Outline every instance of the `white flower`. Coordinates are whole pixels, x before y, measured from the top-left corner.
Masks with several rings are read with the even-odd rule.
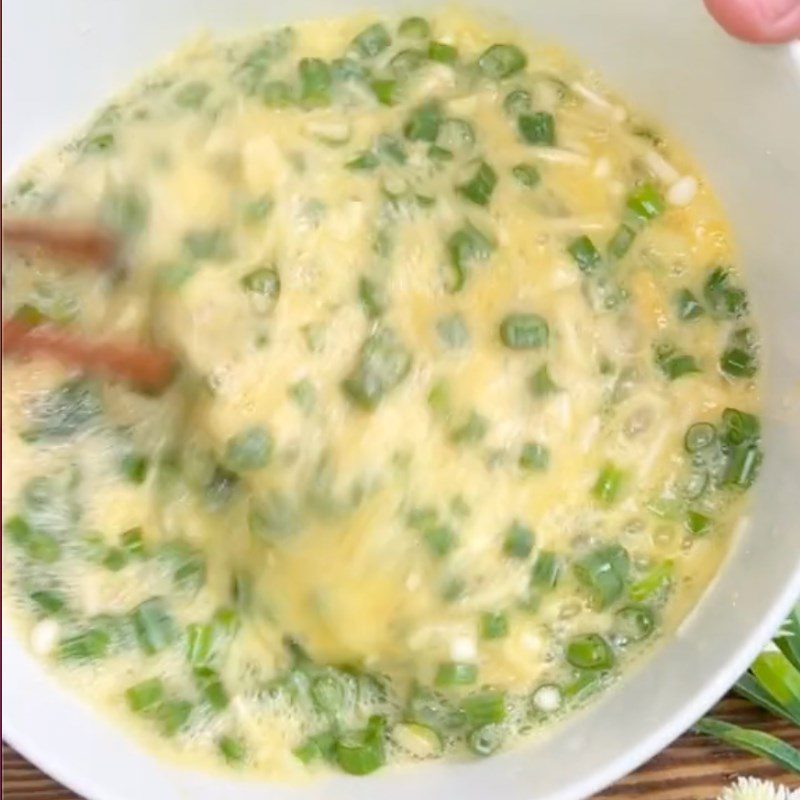
[[[717,800],[800,800],[800,789],[793,791],[784,786],[777,785],[771,782],[751,777],[739,777],[736,782],[725,788],[719,796]]]

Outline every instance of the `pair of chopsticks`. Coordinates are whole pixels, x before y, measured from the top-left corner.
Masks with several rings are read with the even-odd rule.
[[[32,357],[39,356],[50,357],[67,366],[109,379],[120,380],[148,392],[157,392],[165,388],[175,374],[176,362],[170,353],[160,348],[132,343],[93,340],[46,322],[40,322],[18,315],[2,322],[2,356]],[[44,257],[65,268],[108,270],[116,263],[120,248],[117,238],[99,227],[70,225],[37,219],[11,218],[2,221],[2,237],[4,248],[33,257]]]

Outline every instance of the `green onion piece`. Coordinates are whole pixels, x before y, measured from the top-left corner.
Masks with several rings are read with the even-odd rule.
[[[424,531],[424,539],[426,544],[433,554],[438,557],[444,557],[457,546],[458,540],[454,531],[448,525],[440,525]]]
[[[675,380],[686,375],[697,373],[701,371],[699,366],[693,356],[678,352],[672,344],[664,343],[656,346],[654,352],[654,359],[656,364],[665,376],[670,380]]]
[[[523,163],[515,165],[512,169],[512,174],[519,184],[527,188],[533,188],[540,183],[541,177],[538,169],[534,165]]]
[[[710,313],[716,318],[733,319],[743,316],[748,311],[748,303],[747,296],[744,290],[735,285],[731,270],[723,267],[717,267],[708,275],[703,288],[703,295]]]
[[[246,747],[244,743],[241,739],[232,737],[228,735],[223,735],[217,741],[217,747],[221,755],[226,762],[231,765],[241,764],[245,760],[247,753]]]
[[[607,505],[612,504],[619,496],[627,479],[627,475],[622,469],[611,463],[606,463],[601,469],[597,479],[592,489],[592,493],[596,499]]]
[[[391,45],[391,38],[385,27],[380,23],[374,23],[357,35],[352,41],[351,46],[361,56],[365,58],[373,58],[382,52]]]
[[[31,527],[25,518],[19,515],[15,515],[5,521],[4,526],[5,532],[13,543],[23,549],[31,559],[48,563],[52,563],[59,559],[61,549],[59,543],[55,538],[48,534]]]
[[[472,225],[468,224],[454,233],[448,239],[447,245],[450,266],[452,267],[452,277],[447,287],[449,292],[459,292],[463,287],[465,282],[467,270],[476,263],[488,260],[495,246],[493,240]]]
[[[113,148],[115,143],[114,133],[106,132],[85,139],[82,148],[84,153],[95,154],[105,153]]]
[[[749,488],[755,480],[764,455],[757,444],[743,444],[737,446],[730,452],[723,480],[723,484],[745,489]]]
[[[479,630],[481,638],[488,640],[503,638],[507,636],[509,631],[509,622],[507,614],[500,612],[484,612],[481,616]]]
[[[568,662],[573,666],[580,669],[595,670],[603,670],[610,669],[614,663],[614,654],[608,642],[598,634],[590,633],[573,637],[567,645],[565,654]]]
[[[152,712],[163,701],[165,694],[164,686],[162,680],[158,678],[151,678],[128,688],[125,693],[125,697],[129,707],[133,712],[142,714]]]
[[[497,80],[506,78],[524,69],[527,64],[527,56],[518,46],[506,44],[494,44],[482,53],[478,59],[478,67],[485,76],[491,79]]]
[[[293,750],[294,755],[303,763],[306,764],[321,757],[327,761],[334,761],[336,756],[336,751],[337,737],[333,731],[326,731],[310,737],[301,745]]]
[[[534,396],[539,397],[544,397],[558,391],[559,387],[553,380],[550,374],[548,365],[544,364],[533,373],[529,380],[529,387]]]
[[[531,576],[530,581],[532,586],[538,589],[546,590],[554,588],[557,584],[561,573],[562,567],[560,560],[556,553],[550,551],[542,550],[537,553],[536,560],[531,570]]]
[[[543,444],[536,442],[528,442],[523,445],[518,462],[521,468],[530,471],[539,471],[546,470],[549,465],[550,455],[549,449]]]
[[[526,559],[531,554],[534,542],[534,535],[532,530],[515,520],[507,530],[504,539],[503,550],[506,555],[512,558],[519,559]]]
[[[588,236],[582,235],[571,242],[567,249],[570,254],[582,272],[591,272],[601,265],[602,257],[592,241]]]
[[[464,423],[457,427],[451,432],[450,439],[455,444],[475,444],[481,441],[489,430],[489,422],[484,416],[473,410],[469,415]]]
[[[437,103],[431,102],[420,106],[412,112],[404,127],[404,135],[410,140],[432,143],[436,141],[442,120],[442,114],[441,109]]]
[[[430,36],[431,32],[430,24],[425,18],[417,16],[414,16],[403,19],[399,25],[398,30],[399,35],[406,38],[415,39],[426,39]]]
[[[530,113],[533,105],[531,94],[527,90],[521,89],[514,89],[505,98],[503,102],[503,107],[506,113],[512,116],[517,116],[521,114]]]
[[[712,521],[710,517],[698,511],[688,510],[684,524],[687,531],[696,536],[701,536],[707,534],[710,530],[712,525]]]
[[[391,69],[398,78],[406,78],[425,64],[427,60],[427,54],[421,50],[415,48],[411,48],[400,51],[392,58],[389,65]]]
[[[377,156],[371,152],[366,152],[356,157],[345,164],[346,168],[355,171],[368,171],[373,170],[379,166],[380,162]]]
[[[166,610],[164,602],[161,598],[155,597],[141,603],[132,613],[132,621],[134,630],[141,649],[148,654],[154,654],[164,649],[174,641],[176,634],[174,622],[171,616]]]
[[[659,216],[665,209],[665,203],[662,196],[652,184],[646,183],[634,190],[629,196],[626,202],[627,209],[641,222],[647,222]]]
[[[370,82],[370,87],[377,100],[384,105],[390,106],[395,105],[398,100],[398,84],[397,80],[391,79],[377,79]]]
[[[295,100],[294,92],[290,84],[285,81],[277,80],[264,83],[261,87],[259,93],[260,98],[264,105],[273,108],[285,108],[292,105]]]
[[[145,481],[149,465],[149,460],[146,456],[136,453],[126,453],[122,458],[120,462],[120,469],[125,478],[131,483],[141,485]]]
[[[636,602],[641,602],[656,597],[660,593],[668,589],[673,579],[674,567],[673,561],[669,560],[655,566],[644,576],[638,581],[630,586],[628,593],[629,598]]]
[[[168,737],[173,736],[186,726],[190,718],[193,708],[190,702],[183,700],[167,700],[159,705],[155,711],[155,716],[163,734]]]
[[[346,732],[339,737],[336,743],[336,760],[340,768],[348,774],[359,775],[365,775],[375,771],[385,763],[384,740],[386,722],[384,717],[373,715],[364,729],[357,731]]]
[[[102,565],[111,571],[118,572],[127,565],[128,561],[127,552],[120,548],[114,548],[112,547],[107,550],[102,560]]]
[[[383,288],[370,278],[363,276],[359,279],[358,288],[358,294],[361,305],[368,319],[374,320],[383,315],[386,309],[386,301]]]
[[[547,345],[549,337],[549,327],[545,319],[538,314],[530,313],[513,313],[506,316],[501,323],[499,329],[501,340],[506,347],[516,350],[522,350],[539,348]]]
[[[201,695],[205,703],[214,711],[222,711],[229,705],[229,697],[222,683],[218,672],[206,666],[200,666],[193,669],[193,675]]]
[[[43,395],[37,397],[30,407],[30,415],[34,424],[21,435],[26,442],[54,441],[65,440],[90,428],[102,412],[102,403],[95,385],[82,378],[74,378],[66,381]]]
[[[594,607],[600,610],[607,608],[624,593],[630,570],[630,561],[627,551],[620,544],[602,545],[576,561],[574,565],[574,572],[580,584],[589,591]]]
[[[466,347],[470,341],[470,337],[466,322],[461,314],[457,313],[453,313],[438,320],[436,324],[436,331],[441,341],[447,348],[458,349]]]
[[[476,138],[474,128],[468,121],[458,118],[447,118],[442,121],[437,137],[437,145],[451,153],[465,151],[471,148],[475,143]],[[486,169],[494,175],[490,167],[484,162],[480,162],[478,173],[483,170],[485,180],[492,181],[487,176]]]
[[[269,463],[274,447],[272,437],[267,429],[262,426],[255,425],[245,429],[228,440],[225,452],[225,461],[230,468],[236,472],[257,470],[263,468]]]
[[[311,414],[316,404],[316,390],[313,384],[307,379],[302,379],[288,386],[288,392],[289,396],[296,404],[304,414]]]
[[[796,774],[800,772],[800,751],[772,735],[759,731],[745,729],[733,724],[712,718],[706,717],[695,723],[694,730],[698,733],[711,736],[727,744],[734,746],[761,757],[765,757]]]
[[[277,490],[270,490],[264,497],[252,499],[248,516],[248,523],[251,534],[268,542],[273,542],[277,538],[289,536],[297,532],[299,525],[298,511],[296,505],[283,493]]]
[[[720,437],[725,444],[733,446],[758,442],[760,435],[760,423],[757,416],[731,408],[726,408],[722,415]]]
[[[368,411],[374,410],[385,395],[398,386],[409,373],[412,361],[410,354],[394,332],[387,328],[383,328],[370,335],[362,345],[357,364],[342,384],[343,389],[348,398],[359,407]]]
[[[329,714],[338,714],[344,705],[346,696],[346,688],[341,676],[332,670],[313,679],[310,688],[311,699],[318,711]]]
[[[506,693],[501,691],[487,691],[464,698],[461,703],[461,709],[470,727],[477,727],[489,724],[495,724],[503,722],[506,716]]]
[[[176,539],[161,546],[159,556],[171,566],[173,580],[179,588],[190,590],[197,590],[205,582],[205,564],[201,554],[185,542]]]
[[[452,161],[455,155],[451,151],[434,144],[429,147],[428,151],[428,155],[431,160],[441,163]]]
[[[257,298],[257,311],[267,310],[275,304],[280,296],[281,288],[280,276],[276,268],[257,268],[243,277],[240,282],[243,289]]]
[[[643,605],[628,605],[616,612],[614,620],[614,633],[626,642],[638,642],[648,637],[653,631],[655,627],[655,618],[651,609]]]
[[[691,321],[697,319],[705,313],[704,308],[694,294],[688,289],[685,288],[678,291],[674,298],[674,302],[678,318],[683,321]]]
[[[175,101],[177,105],[183,108],[197,110],[202,106],[211,89],[207,83],[200,81],[191,81],[180,88],[175,95]]]
[[[477,170],[471,178],[466,182],[458,186],[458,192],[464,197],[477,205],[486,206],[489,204],[492,194],[497,183],[497,175],[490,165],[484,161],[480,161]]]
[[[54,616],[65,610],[67,606],[66,598],[60,593],[52,590],[39,590],[30,592],[29,597],[32,602],[36,605],[38,611],[45,616]]]
[[[733,332],[728,346],[724,351],[720,359],[720,367],[723,373],[733,378],[748,378],[754,376],[758,370],[757,346],[752,333],[749,329],[741,329]]]
[[[477,728],[469,733],[467,737],[467,742],[468,746],[473,753],[479,756],[485,757],[491,755],[497,751],[502,744],[505,737],[504,729],[500,725],[490,724]]]
[[[62,639],[59,643],[57,652],[59,659],[69,661],[92,661],[106,656],[110,648],[111,642],[111,637],[107,630],[100,627],[91,627],[79,633]]]
[[[439,665],[436,674],[434,682],[435,686],[442,688],[449,688],[468,685],[475,683],[478,678],[478,668],[475,664],[463,662],[446,662]]]
[[[206,230],[194,230],[187,233],[183,239],[183,247],[189,257],[198,261],[207,260],[225,260],[231,256],[231,246],[228,233],[221,229],[215,228]]]
[[[212,659],[214,648],[215,631],[212,625],[206,624],[193,623],[187,626],[186,633],[186,652],[187,660],[194,666],[201,666],[209,663]]]
[[[623,222],[616,230],[609,241],[607,248],[610,256],[615,259],[620,259],[624,257],[630,248],[636,236],[636,230]]]
[[[330,68],[324,60],[317,58],[302,58],[298,66],[301,88],[301,102],[308,107],[318,107],[330,105],[331,99],[332,78]]]
[[[701,451],[712,445],[716,439],[716,429],[713,424],[706,422],[693,423],[688,429],[684,437],[684,447],[688,453],[696,453]]]
[[[451,65],[455,63],[458,57],[458,52],[455,47],[449,44],[442,42],[433,41],[429,44],[428,53],[428,57],[433,61],[444,64]]]
[[[393,136],[383,134],[377,138],[375,148],[377,153],[382,160],[399,165],[406,164],[407,156],[404,144],[401,140]]]
[[[555,118],[548,112],[541,111],[530,114],[521,114],[517,121],[519,133],[525,142],[535,145],[548,146],[554,146],[556,141],[555,128]]]

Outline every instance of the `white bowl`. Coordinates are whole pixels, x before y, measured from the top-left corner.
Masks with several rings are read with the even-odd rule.
[[[753,301],[765,340],[765,465],[757,488],[750,524],[739,534],[722,568],[695,610],[655,654],[602,699],[553,731],[549,738],[482,762],[437,764],[360,779],[337,777],[299,789],[185,772],[161,763],[64,690],[25,652],[6,625],[3,630],[3,733],[9,742],[40,767],[90,800],[265,800],[349,800],[457,797],[466,800],[490,797],[563,800],[588,796],[644,762],[700,717],[740,675],[800,594],[800,267],[800,42],[781,48],[757,48],[729,40],[705,15],[700,0],[593,0],[494,0],[490,6],[522,27],[564,43],[601,71],[634,103],[660,117],[685,142],[706,170],[734,224]],[[296,0],[289,6],[249,0],[6,0],[3,7],[3,171],[7,176],[24,157],[80,121],[131,76],[201,27],[229,31],[311,17],[338,15],[363,6],[397,12],[394,0]]]

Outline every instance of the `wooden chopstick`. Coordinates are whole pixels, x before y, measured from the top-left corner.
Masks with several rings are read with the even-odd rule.
[[[23,254],[34,256],[44,256],[66,266],[91,267],[102,269],[112,266],[119,251],[119,242],[115,235],[99,226],[72,223],[34,218],[13,217],[2,220],[2,239],[5,246]]]
[[[157,392],[162,390],[171,382],[176,370],[176,362],[172,355],[165,350],[155,347],[115,342],[93,342],[49,324],[32,325],[22,320],[12,318],[4,321],[2,327],[2,355],[29,356],[49,356],[68,366],[75,367],[90,373],[121,380],[147,392]]]

